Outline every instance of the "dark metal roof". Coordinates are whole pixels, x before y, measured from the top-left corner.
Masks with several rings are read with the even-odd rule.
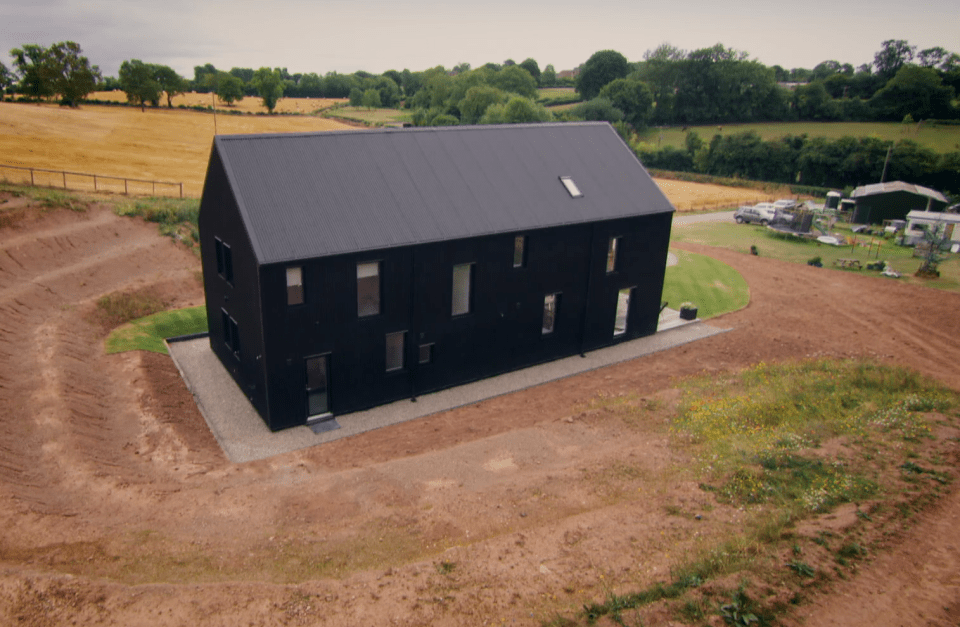
[[[614,129],[607,123],[546,124],[428,128],[286,134],[216,136],[213,157],[221,159],[260,264],[360,251],[674,211],[673,207]],[[560,179],[570,175],[583,195],[573,199]]]
[[[947,204],[948,199],[941,193],[929,188],[900,181],[883,183],[871,184],[858,187],[854,189],[851,195],[854,198],[859,198],[899,191],[903,191],[928,197]]]

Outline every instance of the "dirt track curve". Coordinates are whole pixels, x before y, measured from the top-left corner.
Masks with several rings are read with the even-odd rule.
[[[97,298],[115,291],[153,289],[176,307],[202,303],[196,257],[143,221],[117,217],[100,205],[78,212],[14,206],[22,200],[0,197],[9,220],[0,229],[0,541],[0,625],[446,625],[535,624],[605,594],[604,577],[638,587],[667,576],[674,559],[703,539],[739,528],[737,509],[713,505],[708,520],[663,516],[666,505],[701,512],[710,498],[685,477],[670,470],[679,460],[658,425],[631,426],[588,406],[592,397],[628,391],[669,404],[675,378],[769,361],[818,356],[868,356],[913,367],[960,390],[960,296],[853,273],[813,268],[689,245],[684,248],[718,257],[742,273],[751,287],[751,306],[710,322],[734,330],[666,352],[431,417],[260,462],[233,466],[222,456],[167,357],[150,354],[103,355],[103,330],[92,318]],[[959,492],[955,491],[919,521],[888,554],[866,565],[856,579],[803,609],[808,625],[956,625],[960,598]]]

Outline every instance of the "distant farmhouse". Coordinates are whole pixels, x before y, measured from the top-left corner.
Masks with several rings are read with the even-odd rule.
[[[925,187],[899,181],[861,186],[854,189],[851,196],[855,203],[855,207],[852,222],[859,224],[879,224],[887,220],[905,220],[908,213],[914,210],[942,212],[949,200],[941,193]]]
[[[199,221],[210,346],[272,431],[302,425],[655,333],[659,314],[673,207],[617,133],[606,123],[552,124],[399,129],[298,134],[216,136],[214,141],[201,203]]]

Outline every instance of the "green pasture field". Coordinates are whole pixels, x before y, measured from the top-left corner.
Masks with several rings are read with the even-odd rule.
[[[858,123],[854,122],[796,122],[784,123],[730,124],[686,127],[691,131],[696,131],[707,143],[715,134],[728,135],[749,131],[757,132],[763,140],[771,140],[788,135],[803,135],[835,139],[846,136],[857,137],[876,137],[888,141],[894,141],[908,139],[939,153],[960,151],[960,125],[910,124],[879,122]],[[680,127],[650,128],[640,136],[642,141],[661,146],[684,147],[687,133]]]
[[[134,320],[112,331],[105,341],[105,352],[109,354],[135,350],[144,350],[164,354],[168,354],[164,342],[166,338],[205,332],[208,330],[205,305],[187,308],[165,311]]]
[[[749,254],[751,246],[756,246],[759,256],[773,258],[798,264],[805,264],[814,257],[821,257],[824,271],[856,272],[875,276],[882,280],[899,281],[950,291],[960,291],[960,257],[950,253],[939,266],[941,276],[937,279],[922,279],[913,276],[923,260],[913,256],[913,248],[897,245],[890,239],[853,234],[848,227],[839,226],[834,229],[849,239],[856,237],[855,242],[844,246],[835,246],[815,241],[784,237],[765,227],[751,225],[731,223],[703,223],[687,225],[673,229],[671,242],[689,242],[728,249]],[[899,280],[881,276],[879,272],[865,269],[867,263],[883,260],[903,275]],[[858,259],[863,269],[840,269],[834,265],[837,259]]]
[[[698,307],[698,317],[702,319],[741,309],[749,303],[749,287],[741,275],[732,268],[721,262],[706,256],[679,250],[673,250],[678,259],[678,265],[666,267],[662,300],[667,301],[669,309],[679,309],[684,302],[692,303]]]
[[[411,113],[397,109],[381,108],[369,109],[365,107],[342,106],[325,110],[323,114],[328,117],[334,117],[358,121],[373,125],[377,125],[396,124],[411,121]]]

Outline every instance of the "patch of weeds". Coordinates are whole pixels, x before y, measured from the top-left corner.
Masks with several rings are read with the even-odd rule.
[[[838,555],[845,558],[859,558],[866,555],[866,549],[856,542],[852,542],[843,545],[838,551]]]
[[[761,624],[761,619],[755,610],[755,604],[751,598],[746,594],[742,585],[728,603],[720,606],[719,610],[719,614],[728,625],[741,626],[748,626]]]
[[[936,481],[942,484],[947,484],[951,481],[951,477],[948,474],[933,470],[924,468],[912,462],[908,461],[899,466],[899,468],[908,473],[919,475],[926,474]]]
[[[457,566],[456,562],[442,561],[435,565],[438,574],[443,575],[448,575],[453,573]]]
[[[816,574],[816,569],[804,562],[798,560],[794,560],[787,563],[787,567],[794,571],[798,576],[802,577],[813,578]]]
[[[706,617],[708,606],[700,599],[689,599],[680,604],[676,611],[678,618],[685,622],[691,623],[703,621]]]
[[[169,307],[169,303],[148,290],[137,292],[115,292],[102,297],[97,302],[97,309],[96,318],[105,328],[113,328],[130,321],[162,311]]]

